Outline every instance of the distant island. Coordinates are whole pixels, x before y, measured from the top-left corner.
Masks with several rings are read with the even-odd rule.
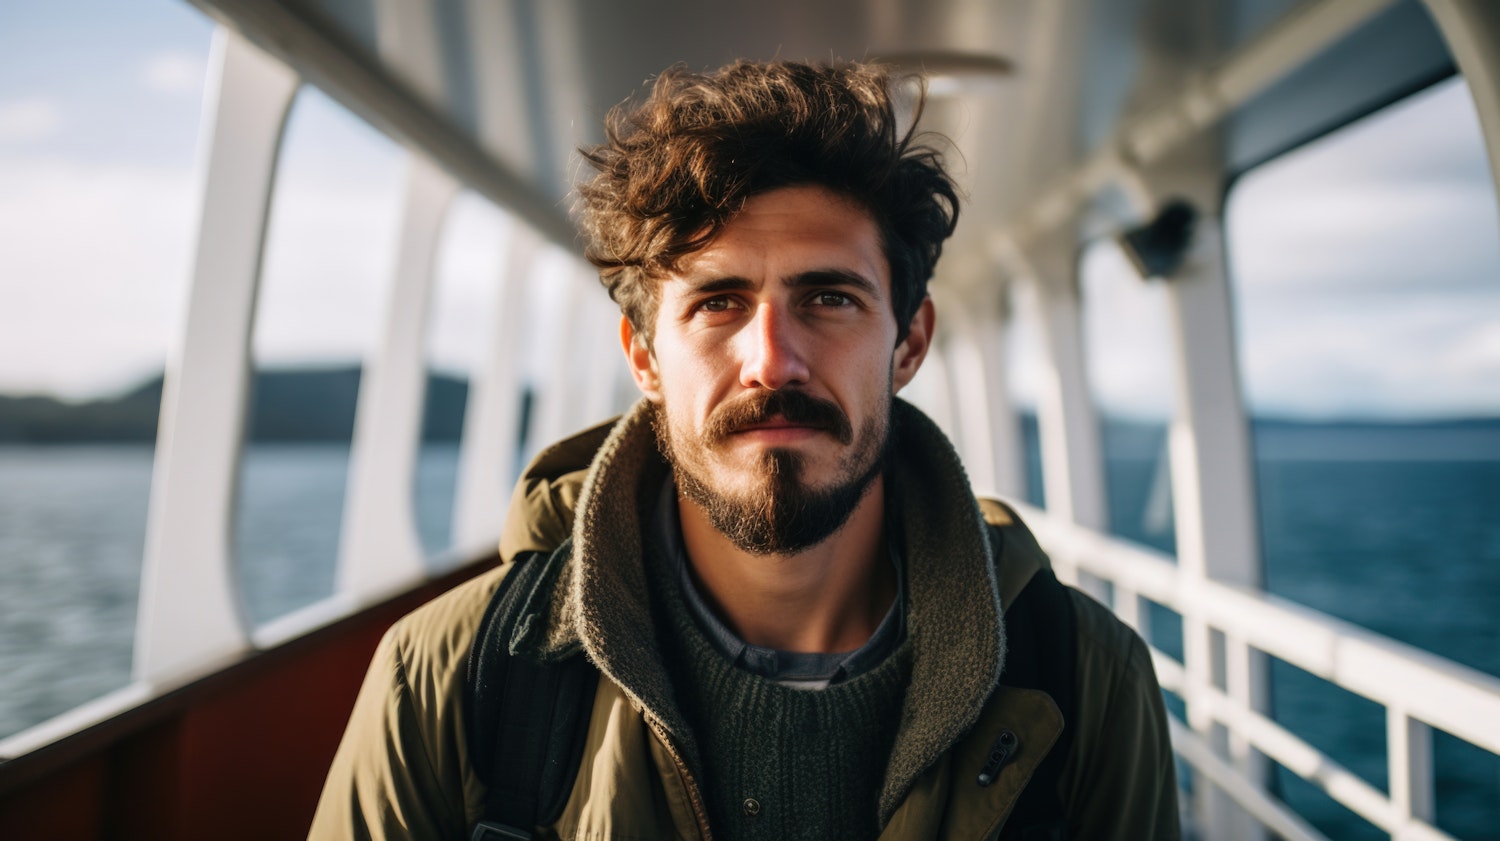
[[[0,396],[0,444],[129,443],[153,443],[156,439],[164,383],[160,374],[119,396],[75,403],[47,396]],[[253,442],[346,442],[351,438],[361,372],[358,367],[259,370],[253,378],[247,437]],[[457,441],[460,435],[468,387],[466,381],[439,373],[428,375],[423,438],[427,441]]]
[[[1313,420],[1261,417],[1252,421],[1259,457],[1367,457],[1389,451],[1449,458],[1500,458],[1500,417],[1428,420],[1341,419]],[[254,374],[247,435],[250,442],[348,442],[352,435],[361,371],[356,365],[334,367],[267,369]],[[160,374],[121,395],[76,403],[47,396],[0,396],[0,444],[153,443],[156,438],[163,384]],[[426,389],[423,440],[429,442],[456,442],[461,435],[468,385],[461,377],[429,373]],[[1105,448],[1111,459],[1155,460],[1164,452],[1166,428],[1163,422],[1105,416],[1101,425]],[[1021,417],[1022,431],[1035,449],[1036,417],[1027,411]]]

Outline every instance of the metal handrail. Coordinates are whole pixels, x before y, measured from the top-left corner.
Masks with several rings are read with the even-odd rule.
[[[1272,720],[1216,687],[1212,675],[1200,674],[1160,651],[1152,650],[1161,684],[1191,705],[1202,705],[1212,720],[1376,826],[1400,839],[1450,839],[1432,824],[1431,726],[1488,751],[1500,755],[1500,679],[1262,591],[1190,576],[1164,554],[1052,518],[1040,510],[1017,506],[1053,559],[1060,578],[1076,581],[1080,572],[1111,583],[1115,610],[1134,625],[1140,613],[1138,601],[1142,597],[1200,621],[1224,635],[1226,647],[1239,646],[1266,653],[1386,708],[1391,739],[1390,795],[1378,790]],[[1224,757],[1213,753],[1192,729],[1174,727],[1174,746],[1182,758],[1269,828],[1282,831],[1265,818],[1264,804],[1222,779],[1228,765]],[[1263,784],[1241,778],[1263,793]],[[1180,739],[1189,733],[1196,737],[1190,745]]]

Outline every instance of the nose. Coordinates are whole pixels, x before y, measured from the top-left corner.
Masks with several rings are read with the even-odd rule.
[[[758,387],[775,390],[791,385],[807,383],[810,378],[803,338],[795,321],[783,308],[763,303],[757,307],[756,313],[737,339],[743,343],[740,384],[748,388]]]

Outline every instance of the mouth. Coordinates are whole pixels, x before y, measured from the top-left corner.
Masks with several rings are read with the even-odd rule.
[[[734,437],[776,441],[793,440],[828,432],[827,428],[822,425],[790,421],[782,417],[778,416],[761,421],[741,425],[730,434]]]

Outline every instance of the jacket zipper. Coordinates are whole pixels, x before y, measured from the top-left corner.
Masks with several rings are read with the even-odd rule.
[[[667,750],[673,761],[687,791],[702,841],[711,841],[712,837],[705,808],[695,782],[665,728],[654,716],[646,715],[645,719],[653,732]]]

